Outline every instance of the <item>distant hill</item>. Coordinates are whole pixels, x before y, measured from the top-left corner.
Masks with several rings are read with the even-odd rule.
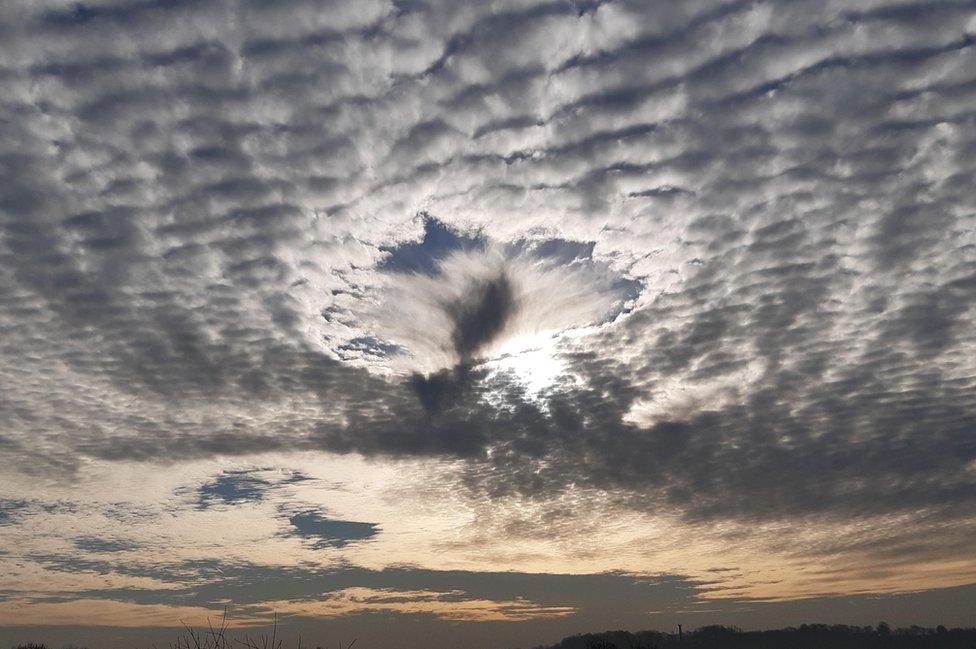
[[[670,649],[679,647],[685,649],[976,649],[976,628],[957,629],[912,627],[893,630],[883,622],[876,627],[858,627],[843,625],[810,624],[776,630],[744,631],[734,627],[708,626],[681,634],[650,631],[637,632],[611,631],[567,637],[558,643],[535,649]]]

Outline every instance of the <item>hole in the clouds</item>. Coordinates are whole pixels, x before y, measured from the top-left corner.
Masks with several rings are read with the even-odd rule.
[[[455,251],[472,250],[484,247],[486,239],[479,235],[470,235],[459,232],[426,213],[421,213],[419,217],[423,223],[423,235],[420,241],[410,241],[394,246],[381,246],[380,251],[388,255],[378,266],[379,271],[434,274],[438,271],[439,262]]]
[[[202,485],[198,489],[198,508],[205,509],[216,503],[232,505],[263,500],[268,490],[273,487],[271,483],[249,471],[228,471],[213,480]]]
[[[260,502],[266,499],[271,492],[284,486],[312,480],[313,479],[301,472],[269,469],[253,468],[238,470],[227,470],[196,488],[197,508],[203,510],[219,506],[232,506]],[[186,490],[180,489],[178,493]]]
[[[300,537],[308,541],[313,549],[324,549],[328,548],[341,549],[352,543],[363,542],[372,539],[381,531],[378,524],[367,522],[353,521],[330,518],[315,510],[307,510],[292,514],[288,519],[291,529],[290,535]]]
[[[557,237],[501,243],[480,234],[465,234],[423,212],[420,216],[423,231],[421,239],[381,249],[388,254],[379,265],[377,291],[357,298],[365,326],[334,349],[340,358],[383,373],[392,372],[414,376],[414,383],[430,389],[432,378],[488,362],[490,368],[516,376],[534,392],[555,379],[563,369],[550,349],[559,333],[609,322],[628,309],[644,286],[640,281],[624,277],[607,263],[594,257],[596,245],[594,241],[577,241]]]

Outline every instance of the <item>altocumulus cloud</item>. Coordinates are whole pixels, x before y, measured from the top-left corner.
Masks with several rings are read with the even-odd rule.
[[[943,559],[971,557],[976,497],[976,359],[972,321],[976,289],[976,232],[971,185],[976,158],[976,19],[970,2],[854,3],[724,2],[387,3],[358,1],[333,3],[326,12],[304,3],[5,3],[0,10],[0,235],[0,410],[3,452],[27,471],[73,474],[87,459],[165,461],[273,451],[322,450],[380,456],[461,458],[457,477],[473,497],[551,498],[573,487],[605,492],[622,508],[673,511],[690,521],[902,517],[884,547],[853,538],[850,547],[904,559],[918,546]],[[552,334],[564,370],[538,395],[481,363],[522,335]],[[223,477],[200,493],[201,503],[247,501],[266,488],[261,478]],[[936,547],[939,525],[956,525],[958,541]],[[4,524],[22,514],[8,501],[0,512]]]

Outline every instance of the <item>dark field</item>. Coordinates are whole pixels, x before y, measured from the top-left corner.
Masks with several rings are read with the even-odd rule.
[[[915,627],[892,629],[884,622],[875,627],[861,627],[842,625],[811,624],[774,630],[744,631],[734,627],[708,626],[682,633],[610,631],[570,636],[555,644],[540,646],[534,649],[731,649],[976,649],[976,628]],[[174,639],[165,649],[330,649],[334,646],[300,642],[292,648],[274,635],[235,637],[226,627],[200,630],[188,629]],[[11,649],[59,649],[43,644],[14,645]],[[354,641],[345,645],[338,645],[334,649],[360,649]],[[61,649],[90,649],[67,645]],[[151,649],[164,649],[157,646]]]

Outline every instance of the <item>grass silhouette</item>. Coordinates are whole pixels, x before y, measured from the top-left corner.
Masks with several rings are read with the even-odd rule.
[[[743,631],[739,628],[715,625],[705,626],[682,634],[653,631],[630,632],[614,631],[573,635],[551,645],[539,646],[534,649],[976,649],[976,628],[962,628],[948,629],[943,626],[928,628],[916,626],[894,629],[882,621],[876,627],[840,625],[810,624],[773,630]],[[233,637],[225,611],[217,625],[208,620],[206,627],[198,630],[185,624],[178,639],[168,645],[168,649],[286,649],[283,640],[279,637],[277,615],[269,632],[258,636]],[[11,649],[52,649],[44,644],[28,643],[15,646]],[[325,649],[321,646],[305,645],[300,637],[295,645],[289,645],[288,649]],[[337,649],[354,649],[356,644],[354,640],[347,644],[337,643]],[[73,645],[61,649],[83,649]]]

